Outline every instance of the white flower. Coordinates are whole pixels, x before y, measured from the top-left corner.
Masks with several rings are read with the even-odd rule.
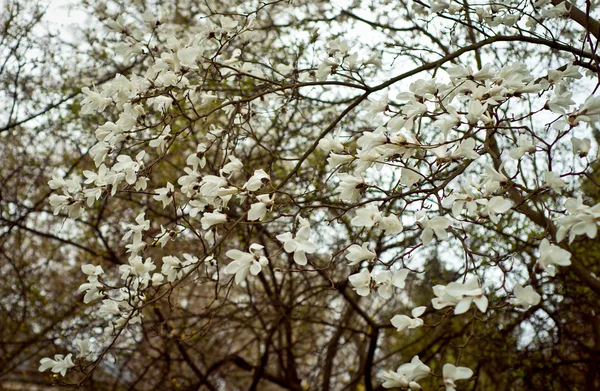
[[[310,225],[309,221],[303,218],[300,218],[300,227],[297,232],[295,238],[291,233],[279,234],[276,238],[284,244],[284,250],[288,253],[294,253],[294,261],[300,265],[307,265],[306,253],[310,254],[314,253],[317,249],[316,245],[309,240],[310,232]]]
[[[409,388],[412,390],[420,390],[421,388],[417,382],[430,374],[431,369],[422,362],[421,361],[418,356],[414,356],[410,363],[403,364],[398,368],[396,372],[388,371],[383,371],[384,383],[381,385],[385,388],[392,388],[396,387],[405,388]]]
[[[374,279],[378,285],[378,293],[382,298],[387,299],[391,298],[393,293],[393,286],[403,289],[405,286],[405,280],[408,274],[408,270],[403,269],[393,273],[389,270],[381,271],[374,275]]]
[[[225,223],[228,221],[228,215],[216,211],[211,213],[205,213],[201,219],[202,227],[203,230],[209,230],[212,226]]]
[[[133,235],[133,244],[139,244],[142,240],[142,232],[150,228],[150,221],[145,219],[145,212],[142,212],[137,216],[135,220],[137,224],[128,224],[126,227],[129,229],[123,237],[122,240],[124,241],[128,240]]]
[[[252,204],[248,213],[248,220],[251,221],[263,220],[266,214],[268,208],[274,204],[274,200],[270,199],[268,194],[263,194],[256,197],[260,202]]]
[[[412,318],[405,315],[395,315],[391,320],[392,325],[400,332],[406,329],[413,329],[422,326],[424,323],[420,317],[425,311],[427,307],[423,306],[414,308],[411,312]]]
[[[445,240],[448,238],[448,234],[446,230],[451,224],[451,220],[444,216],[436,216],[431,219],[428,219],[425,217],[417,222],[417,223],[423,230],[421,237],[424,246],[429,244],[433,238],[434,233],[438,240]]]
[[[264,183],[268,182],[270,179],[269,175],[263,170],[261,169],[255,171],[253,176],[244,184],[243,188],[249,191],[256,191],[262,187]]]
[[[475,145],[476,143],[474,138],[470,138],[461,142],[457,148],[451,155],[452,158],[463,158],[475,160],[481,156],[475,151]]]
[[[221,170],[220,171],[221,175],[225,174],[229,175],[235,172],[242,170],[243,166],[243,164],[239,159],[232,155],[230,155],[229,157],[228,155],[229,163],[225,164]]]
[[[164,188],[160,188],[155,191],[156,194],[152,197],[157,201],[162,201],[163,207],[164,208],[166,208],[173,200],[173,196],[174,186],[169,182],[168,182],[166,187]]]
[[[403,231],[403,226],[401,222],[397,216],[392,214],[393,215],[386,216],[382,218],[379,224],[379,227],[384,230],[385,234],[390,235],[394,235],[399,233]]]
[[[381,220],[382,216],[381,212],[378,209],[377,205],[369,204],[361,209],[356,210],[356,216],[351,220],[351,224],[356,227],[363,227],[370,228],[377,224]]]
[[[99,112],[103,112],[108,105],[112,103],[112,99],[102,96],[94,87],[94,92],[87,87],[83,87],[82,91],[86,96],[81,103],[81,108],[80,112],[85,115],[94,113],[95,111]]]
[[[346,254],[346,258],[350,261],[349,265],[352,266],[356,265],[365,260],[374,260],[377,256],[376,254],[368,249],[368,243],[363,243],[362,247],[356,244],[351,245],[348,249],[348,254]]]
[[[87,265],[82,265],[81,270],[82,268],[83,273],[89,276],[99,276],[103,274],[104,274],[104,272],[101,266],[95,266],[92,264],[85,264]]]
[[[91,344],[89,339],[82,339],[76,338],[75,341],[77,347],[78,347],[79,351],[78,358],[86,358],[90,355],[91,351]]]
[[[534,306],[539,304],[541,300],[541,296],[534,290],[532,286],[528,286],[524,288],[519,284],[517,284],[514,289],[514,295],[517,297],[508,301],[515,306],[520,306],[527,307]]]
[[[580,138],[573,137],[571,140],[572,143],[573,153],[577,155],[582,158],[586,156],[589,152],[591,145],[591,140],[588,138],[578,139]]]
[[[569,252],[563,249],[556,245],[550,243],[547,239],[543,239],[541,243],[539,248],[540,252],[540,257],[537,264],[540,268],[544,270],[551,276],[555,276],[556,272],[556,269],[554,265],[563,266],[567,266],[571,265],[571,260],[570,262],[571,255]]]
[[[446,391],[454,391],[456,386],[454,382],[457,380],[465,380],[471,378],[473,375],[473,371],[466,367],[457,367],[452,364],[446,363],[443,368],[443,376],[444,384],[446,387]]]
[[[325,137],[320,140],[318,144],[318,147],[322,150],[326,152],[341,152],[345,149],[344,148],[343,144],[339,141],[333,139],[329,137]]]
[[[440,309],[444,308],[448,306],[455,306],[460,300],[457,298],[446,293],[446,286],[441,285],[437,285],[432,288],[434,293],[437,296],[432,300],[432,304],[435,309]]]
[[[371,278],[370,272],[366,269],[362,269],[359,273],[349,276],[348,279],[353,286],[358,295],[363,296],[368,296],[370,292]]]
[[[68,354],[66,357],[62,355],[54,355],[54,359],[47,358],[42,358],[40,361],[40,366],[38,370],[41,372],[51,368],[52,373],[59,373],[63,376],[67,375],[66,374],[67,370],[75,366],[71,358],[73,354]]]
[[[259,255],[259,253],[264,247],[258,244],[252,244],[250,247],[250,253],[243,252],[238,250],[229,250],[226,254],[226,256],[234,260],[225,268],[225,273],[230,274],[235,274],[235,282],[239,285],[250,274],[257,275],[261,272],[262,268],[268,264],[268,261],[266,257]]]
[[[418,171],[415,167],[409,166],[407,164],[407,166],[401,169],[401,175],[400,182],[404,185],[410,188],[423,177]]]
[[[162,131],[158,137],[150,141],[149,144],[150,147],[158,149],[159,153],[163,153],[169,141],[173,137],[170,135],[171,129],[170,125],[167,125]],[[162,102],[161,105],[162,109],[165,109],[165,102]],[[158,100],[157,101],[161,98],[166,98],[164,97],[158,97],[154,99]],[[168,98],[168,102],[172,102],[171,98]]]
[[[551,171],[548,171],[543,174],[544,186],[552,188],[555,192],[560,194],[562,191],[562,187],[566,186],[567,183],[563,180],[562,180],[558,174]]]
[[[457,315],[467,312],[472,302],[474,302],[479,310],[484,313],[486,312],[488,305],[488,300],[479,284],[477,277],[472,277],[463,284],[455,282],[451,283],[446,286],[445,293],[458,301],[455,308],[454,314]]]
[[[535,144],[532,143],[527,135],[519,135],[517,139],[517,143],[518,147],[514,148],[509,152],[509,156],[514,159],[517,160],[527,153],[533,153],[536,149]]]
[[[494,196],[489,201],[486,199],[482,199],[477,201],[478,203],[482,203],[486,206],[483,211],[484,214],[488,215],[491,221],[497,224],[499,220],[498,217],[499,214],[503,214],[510,210],[513,205],[511,201],[500,196]]]
[[[340,182],[337,188],[336,187],[336,192],[340,194],[340,199],[344,201],[351,202],[356,202],[361,194],[367,186],[365,183],[364,178],[360,177],[355,177],[351,175],[342,173],[338,175]]]

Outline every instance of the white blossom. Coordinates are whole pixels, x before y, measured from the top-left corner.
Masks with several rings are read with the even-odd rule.
[[[358,295],[363,296],[368,296],[370,292],[371,276],[370,272],[366,269],[362,269],[359,273],[349,276],[348,279],[353,286]]]
[[[473,375],[473,371],[466,367],[457,367],[452,364],[448,363],[443,366],[443,380],[446,387],[446,391],[453,391],[456,389],[455,380],[465,380],[471,378]]]
[[[306,254],[313,254],[317,249],[316,245],[309,240],[310,234],[310,225],[309,221],[303,218],[299,218],[300,227],[295,236],[288,232],[277,236],[278,240],[284,243],[284,250],[288,253],[293,253],[295,262],[300,265],[306,265],[307,261]]]
[[[571,253],[563,249],[556,245],[550,243],[547,239],[543,239],[539,246],[540,257],[536,264],[551,276],[555,276],[556,272],[555,265],[562,266],[567,266],[571,265]]]
[[[423,325],[424,321],[420,317],[425,311],[427,307],[423,306],[415,307],[411,312],[412,318],[406,315],[395,315],[391,320],[392,325],[400,332],[406,329],[412,329],[417,328]]]
[[[225,273],[230,274],[235,274],[235,281],[238,285],[243,281],[244,281],[249,274],[258,275],[264,267],[268,264],[267,258],[259,254],[264,247],[264,246],[258,244],[251,244],[249,250],[251,251],[248,253],[237,250],[229,250],[226,254],[227,257],[235,260],[229,264],[225,269]]]
[[[377,255],[373,252],[368,249],[368,243],[363,243],[363,245],[361,246],[354,244],[347,248],[348,252],[345,257],[350,261],[349,266],[354,266],[365,260],[371,260],[376,259]]]

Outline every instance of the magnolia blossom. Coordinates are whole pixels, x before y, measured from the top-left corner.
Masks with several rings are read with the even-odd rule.
[[[392,325],[400,332],[406,329],[413,329],[422,326],[424,322],[420,317],[425,311],[427,307],[425,306],[421,306],[414,308],[411,312],[412,318],[406,315],[395,315],[391,320]]]
[[[370,292],[371,281],[371,277],[370,272],[366,269],[362,269],[359,273],[349,276],[348,279],[353,286],[358,295],[363,296],[368,296]]]
[[[431,219],[428,219],[425,217],[417,222],[417,223],[423,230],[421,235],[421,239],[424,245],[428,245],[433,238],[434,233],[438,240],[445,240],[448,238],[448,234],[446,230],[451,224],[451,220],[444,216],[436,216]]]
[[[451,283],[446,286],[438,285],[432,287],[436,298],[432,299],[432,304],[435,309],[441,309],[448,306],[455,306],[455,315],[463,314],[468,311],[470,306],[473,301],[481,312],[486,312],[488,304],[488,300],[476,277],[470,277],[464,284],[455,282]]]
[[[420,390],[421,386],[417,382],[427,376],[432,370],[422,362],[418,356],[414,356],[410,363],[402,364],[395,372],[389,371],[383,371],[384,383],[381,385],[385,388],[392,388],[396,387],[403,388],[409,388],[412,390]]]
[[[368,249],[368,243],[363,243],[363,245],[361,246],[354,244],[347,248],[348,252],[345,257],[350,261],[349,266],[354,266],[365,260],[374,260],[377,256],[376,254]]]
[[[562,187],[566,186],[567,184],[558,174],[551,171],[548,171],[543,174],[544,186],[551,188],[557,193],[562,193]]]
[[[202,227],[203,230],[207,230],[211,228],[211,227],[215,225],[222,224],[228,221],[228,216],[225,214],[218,212],[220,211],[216,211],[211,213],[205,213],[201,219]]]
[[[78,347],[79,353],[77,357],[80,358],[88,358],[92,352],[90,339],[85,338],[87,339],[82,339],[76,338],[75,341],[76,346]]]
[[[252,177],[244,184],[243,188],[249,191],[256,191],[260,189],[263,185],[265,183],[270,180],[270,176],[263,170],[261,169],[255,171]]]
[[[513,205],[511,201],[500,196],[495,196],[488,200],[484,199],[477,200],[478,203],[485,205],[483,212],[484,214],[488,215],[491,221],[497,224],[499,222],[498,215],[503,214],[507,212],[511,209]]]
[[[168,182],[166,187],[158,189],[154,192],[157,193],[152,197],[157,201],[162,201],[163,207],[164,208],[166,208],[173,200],[173,196],[174,186],[169,182]]]
[[[403,226],[398,216],[392,214],[381,218],[379,225],[380,228],[383,229],[385,234],[390,235],[394,235],[399,233],[403,231]]]
[[[558,242],[562,241],[566,234],[570,230],[569,239],[570,244],[578,235],[586,235],[591,239],[596,237],[600,220],[600,204],[590,207],[584,204],[580,195],[577,199],[572,198],[565,200],[565,206],[570,215],[557,219],[559,226],[556,236]]]
[[[39,371],[42,372],[50,368],[53,373],[59,373],[63,376],[67,375],[66,374],[67,370],[75,366],[71,358],[73,354],[69,354],[66,356],[58,354],[54,356],[54,359],[46,358],[41,358],[40,363]]]
[[[367,186],[365,183],[364,178],[360,177],[355,177],[351,175],[347,174],[338,174],[338,178],[341,180],[336,190],[339,195],[341,200],[349,202],[356,202],[361,194]]]
[[[234,260],[225,269],[225,273],[230,274],[235,274],[235,281],[238,285],[243,281],[244,281],[249,274],[258,275],[261,271],[268,263],[267,258],[259,254],[264,247],[264,246],[257,244],[252,244],[249,248],[250,253],[248,253],[233,249],[228,251],[225,255]]]
[[[586,156],[587,156],[591,147],[591,140],[588,138],[578,139],[580,138],[573,137],[571,140],[572,143],[573,153],[577,155],[582,158]]]
[[[268,208],[272,206],[274,202],[268,194],[263,194],[256,197],[259,202],[252,204],[248,213],[248,221],[254,221],[258,220],[262,221],[265,218]]]
[[[453,391],[456,389],[455,380],[465,380],[471,378],[473,375],[473,371],[466,367],[457,367],[452,364],[448,363],[443,366],[443,376],[444,384],[446,387],[446,391]]]
[[[514,289],[514,295],[517,297],[508,301],[515,306],[520,306],[527,307],[534,306],[539,304],[541,300],[541,296],[534,290],[532,286],[528,286],[524,288],[519,284],[517,284]]]
[[[303,218],[299,218],[300,227],[294,237],[290,232],[278,235],[276,238],[284,244],[284,250],[288,253],[294,253],[294,261],[300,265],[306,265],[307,261],[306,254],[313,254],[317,249],[316,245],[309,240],[310,232],[310,225],[309,221]]]
[[[351,221],[351,225],[358,227],[363,227],[370,228],[380,222],[382,218],[382,214],[378,209],[377,205],[369,204],[361,209],[356,210],[356,215]]]
[[[555,276],[556,272],[555,265],[562,266],[567,266],[571,265],[571,253],[563,249],[556,245],[550,243],[547,239],[543,239],[539,246],[540,253],[540,257],[537,263],[539,267],[547,272],[551,276]]]
[[[518,160],[527,153],[531,153],[535,152],[536,148],[535,144],[532,143],[530,137],[526,135],[519,135],[517,139],[517,143],[518,147],[514,148],[509,152],[509,156],[514,159]]]
[[[405,280],[408,274],[408,270],[406,269],[396,271],[393,273],[389,270],[381,271],[375,274],[374,277],[375,282],[378,284],[378,293],[382,298],[387,299],[391,298],[393,293],[393,288],[394,286],[401,289],[405,288]]]

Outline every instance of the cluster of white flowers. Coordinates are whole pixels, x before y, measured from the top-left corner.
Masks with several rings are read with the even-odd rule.
[[[508,172],[543,150],[542,143],[526,131],[515,135],[502,134],[498,155],[491,156],[491,132],[499,108],[512,98],[551,94],[543,108],[558,117],[551,127],[561,133],[600,117],[600,98],[591,96],[577,107],[567,83],[582,77],[577,68],[570,64],[536,79],[525,64],[510,63],[498,69],[488,64],[477,70],[456,64],[444,69],[448,81],[419,79],[410,83],[408,89],[391,99],[389,90],[369,89],[382,95],[370,96],[361,118],[374,126],[352,134],[353,143],[324,133],[318,143],[321,155],[325,151],[336,197],[346,210],[349,227],[359,233],[346,248],[347,265],[361,270],[346,278],[359,296],[368,297],[374,289],[384,301],[394,297],[395,289],[404,289],[409,271],[379,264],[384,256],[362,232],[404,238],[407,230],[417,231],[423,246],[451,240],[463,223],[500,224],[501,218],[522,205],[509,193],[518,177]],[[310,217],[290,220],[291,214],[278,213],[277,204],[287,193],[282,190],[271,161],[256,169],[256,160],[245,162],[244,137],[236,137],[230,127],[211,126],[199,133],[177,179],[153,187],[152,169],[190,130],[177,124],[168,113],[191,102],[190,124],[221,110],[237,127],[239,118],[252,118],[252,109],[242,104],[239,96],[199,89],[210,68],[218,66],[221,77],[255,77],[263,81],[270,80],[257,63],[243,60],[240,50],[221,51],[213,38],[250,39],[253,23],[240,24],[235,18],[221,16],[218,25],[207,18],[195,33],[184,39],[158,30],[155,19],[146,14],[146,28],[134,29],[121,18],[106,22],[113,31],[127,36],[117,52],[126,59],[147,54],[143,42],[156,33],[164,44],[146,59],[151,63],[143,75],[117,76],[100,87],[82,88],[81,114],[97,114],[111,108],[119,120],[106,122],[95,130],[96,144],[88,150],[96,169],[83,171],[83,177],[55,175],[48,185],[59,194],[49,196],[55,214],[65,213],[71,218],[79,218],[99,200],[127,190],[147,194],[148,201],[201,225],[194,233],[204,242],[219,246],[231,227],[241,223],[251,226],[276,222],[278,243],[250,244],[247,252],[233,248],[224,253],[231,260],[223,270],[240,286],[273,265],[268,246],[277,246],[303,270],[322,252],[312,234]],[[163,246],[189,229],[183,226],[159,227],[140,212],[133,223],[125,224],[124,245],[130,255],[111,282],[100,265],[83,265],[87,281],[79,287],[85,303],[99,302],[96,315],[108,323],[103,337],[94,342],[79,339],[80,358],[90,359],[115,332],[140,321],[149,288],[170,289],[204,264],[215,262],[219,253],[207,248],[201,257],[188,253],[151,258],[150,247]],[[273,68],[278,88],[282,79],[299,83],[324,82],[341,72],[352,74],[364,68],[383,66],[377,55],[360,57],[341,37],[328,42],[326,57],[311,71],[299,71],[295,65],[279,64]],[[454,306],[454,315],[466,314],[474,303],[482,314],[488,310],[488,299],[478,277],[468,277],[465,281],[433,286],[432,306],[436,310]],[[581,197],[564,203],[569,215],[558,217],[557,243],[569,233],[569,243],[581,234],[594,239],[600,219],[600,204],[592,207],[584,205]],[[421,388],[418,382],[432,372],[417,356],[393,372],[385,371],[383,387]],[[540,242],[538,266],[554,277],[557,266],[570,266],[571,253],[545,238]],[[395,315],[390,322],[399,332],[424,326],[425,306],[418,306],[408,315]],[[475,14],[491,27],[516,25],[520,17],[507,12],[498,13],[479,7]],[[542,299],[532,286],[515,285],[510,303],[520,307],[537,306]],[[472,378],[472,370],[447,364],[443,368],[443,381],[447,390],[455,390],[455,381]],[[538,189],[560,193],[567,184],[564,173],[551,171],[550,164]],[[40,368],[64,375],[75,365],[70,355],[42,359]],[[433,1],[429,12],[455,14],[462,8],[450,1]],[[571,137],[573,153],[583,159],[590,152],[591,140]],[[548,1],[537,1],[546,18],[558,17],[566,12],[560,6],[550,7]],[[374,185],[374,176],[393,170],[388,190]],[[433,139],[414,131],[422,121],[439,131]],[[470,172],[479,175],[479,180],[465,180],[461,171],[477,160],[479,165]],[[457,176],[440,180],[435,176],[446,169]],[[406,204],[401,213],[393,202],[399,200]]]

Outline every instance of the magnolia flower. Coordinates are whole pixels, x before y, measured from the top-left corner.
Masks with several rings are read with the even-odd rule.
[[[577,155],[582,158],[586,156],[589,152],[591,145],[591,140],[588,138],[578,139],[580,138],[573,137],[571,140],[572,143],[573,153]]]
[[[256,197],[259,202],[252,204],[248,213],[248,220],[251,221],[263,220],[266,214],[268,208],[274,204],[274,200],[270,199],[268,194],[263,194]]]
[[[164,208],[166,208],[173,200],[173,196],[174,186],[169,182],[168,182],[166,187],[164,188],[160,188],[155,191],[156,194],[152,197],[157,201],[162,201],[163,207]]]
[[[59,373],[63,376],[67,375],[66,374],[67,370],[75,366],[71,358],[73,354],[68,354],[66,357],[62,355],[54,355],[54,359],[47,358],[42,358],[40,361],[40,366],[38,370],[42,372],[50,368],[53,373]]]
[[[409,166],[407,164],[407,166],[401,169],[401,175],[400,182],[404,185],[410,188],[423,177],[418,171],[415,167]]]
[[[498,217],[499,214],[503,214],[510,210],[513,205],[511,201],[500,196],[495,196],[489,200],[485,199],[477,200],[477,202],[485,205],[483,212],[484,214],[488,215],[491,221],[497,224],[499,220]]]
[[[411,312],[412,318],[406,315],[395,315],[391,320],[392,325],[400,332],[406,329],[413,329],[422,326],[424,322],[420,317],[425,311],[427,307],[425,306],[421,306],[414,308]]]
[[[228,221],[228,215],[216,211],[211,213],[205,213],[201,219],[202,227],[203,230],[209,230],[212,226],[225,223]]]
[[[316,245],[309,240],[310,232],[310,225],[309,221],[303,218],[300,218],[300,227],[297,232],[295,238],[290,232],[276,236],[276,238],[284,244],[284,250],[288,253],[294,253],[294,261],[300,265],[307,265],[306,253],[310,254],[314,253],[317,249]]]
[[[444,308],[448,306],[454,306],[461,300],[450,295],[446,292],[446,286],[441,285],[437,285],[432,287],[434,294],[437,296],[431,300],[432,304],[435,309],[440,309]]]
[[[370,272],[366,269],[362,269],[359,273],[349,276],[348,279],[353,286],[358,295],[363,296],[368,296],[370,292],[371,278]]]
[[[385,234],[390,235],[394,235],[399,233],[403,231],[403,226],[399,218],[395,215],[390,215],[384,217],[380,219],[379,227],[384,230]]]
[[[91,343],[89,339],[82,339],[76,338],[75,341],[76,346],[78,347],[79,353],[77,357],[80,358],[86,358],[90,355],[91,351]]]
[[[243,188],[249,191],[256,191],[262,187],[264,183],[268,182],[270,180],[270,176],[263,170],[261,169],[255,171],[253,176],[244,184]]]
[[[555,191],[555,192],[560,194],[562,191],[562,189],[560,189],[568,184],[563,180],[562,180],[558,174],[551,171],[548,171],[543,174],[544,186],[551,188]]]
[[[348,254],[346,254],[346,259],[350,260],[349,266],[354,266],[365,260],[374,260],[377,256],[376,254],[368,249],[368,243],[363,243],[362,247],[356,244],[351,245],[348,249]]]
[[[247,274],[258,275],[261,271],[268,263],[268,261],[266,257],[259,255],[259,252],[265,247],[258,244],[252,244],[249,248],[250,252],[248,253],[237,250],[229,250],[226,254],[226,256],[234,260],[225,268],[225,273],[230,274],[235,274],[235,282],[239,285],[249,275]]]
[[[473,371],[466,367],[457,367],[452,364],[446,363],[443,368],[443,376],[444,384],[446,387],[446,391],[453,391],[456,389],[455,380],[465,380],[471,378],[473,375]]]
[[[237,171],[241,171],[243,167],[243,164],[239,159],[232,155],[231,154],[228,158],[230,162],[224,165],[222,169],[220,171],[221,175],[225,174],[229,175]]]
[[[547,239],[543,239],[541,243],[539,248],[540,252],[540,258],[537,263],[540,268],[544,270],[551,276],[555,276],[556,272],[556,269],[554,265],[565,266],[571,265],[571,260],[570,262],[571,255],[569,252],[563,249],[556,245],[550,243]]]
[[[451,224],[451,220],[444,216],[436,216],[431,219],[427,219],[425,216],[422,220],[417,221],[417,223],[423,230],[421,237],[424,246],[429,244],[433,238],[434,233],[438,240],[445,240],[448,238],[448,234],[446,230]]]
[[[132,224],[128,224],[126,227],[129,229],[121,240],[126,241],[131,237],[133,237],[133,243],[136,244],[140,243],[142,240],[142,232],[150,228],[150,221],[145,219],[145,212],[141,212],[136,218],[135,221],[138,225]]]
[[[474,302],[479,310],[484,313],[486,312],[488,305],[488,300],[479,284],[477,277],[472,277],[463,284],[455,282],[451,283],[446,286],[445,293],[450,296],[456,298],[458,301],[456,305],[454,313],[457,315],[467,312],[472,302]]]
[[[541,300],[541,296],[534,290],[532,286],[528,286],[524,288],[519,284],[517,284],[514,289],[514,295],[517,297],[508,301],[515,306],[520,306],[527,307],[534,306],[539,304]]]
[[[403,289],[405,286],[405,280],[408,274],[408,270],[403,269],[393,273],[389,270],[381,271],[374,275],[374,279],[378,286],[378,293],[382,298],[387,299],[391,298],[393,293],[393,286]]]
[[[361,194],[367,186],[365,183],[364,178],[360,177],[355,177],[351,175],[341,173],[343,174],[338,174],[339,180],[340,178],[340,183],[336,189],[336,192],[340,194],[340,199],[344,201],[351,202],[356,202]]]
[[[404,388],[409,388],[412,390],[420,390],[421,388],[417,382],[430,374],[431,369],[420,360],[418,356],[414,356],[410,363],[403,364],[399,367],[396,372],[388,371],[383,371],[382,375],[384,379],[383,388],[390,388],[397,387]]]
[[[476,143],[474,138],[470,138],[461,142],[455,151],[451,155],[452,158],[463,158],[475,160],[481,156],[475,151],[475,147]]]
[[[509,156],[514,159],[518,160],[527,153],[533,153],[536,149],[535,144],[532,143],[527,135],[519,135],[517,139],[517,143],[518,147],[514,148],[509,152]]]
[[[318,144],[318,147],[322,150],[326,152],[341,152],[345,149],[343,145],[340,141],[333,139],[329,137],[325,137],[320,140]]]
[[[351,224],[356,227],[363,227],[370,228],[377,224],[381,220],[382,216],[381,212],[378,209],[377,205],[369,204],[361,209],[356,210],[356,216],[351,220]]]

